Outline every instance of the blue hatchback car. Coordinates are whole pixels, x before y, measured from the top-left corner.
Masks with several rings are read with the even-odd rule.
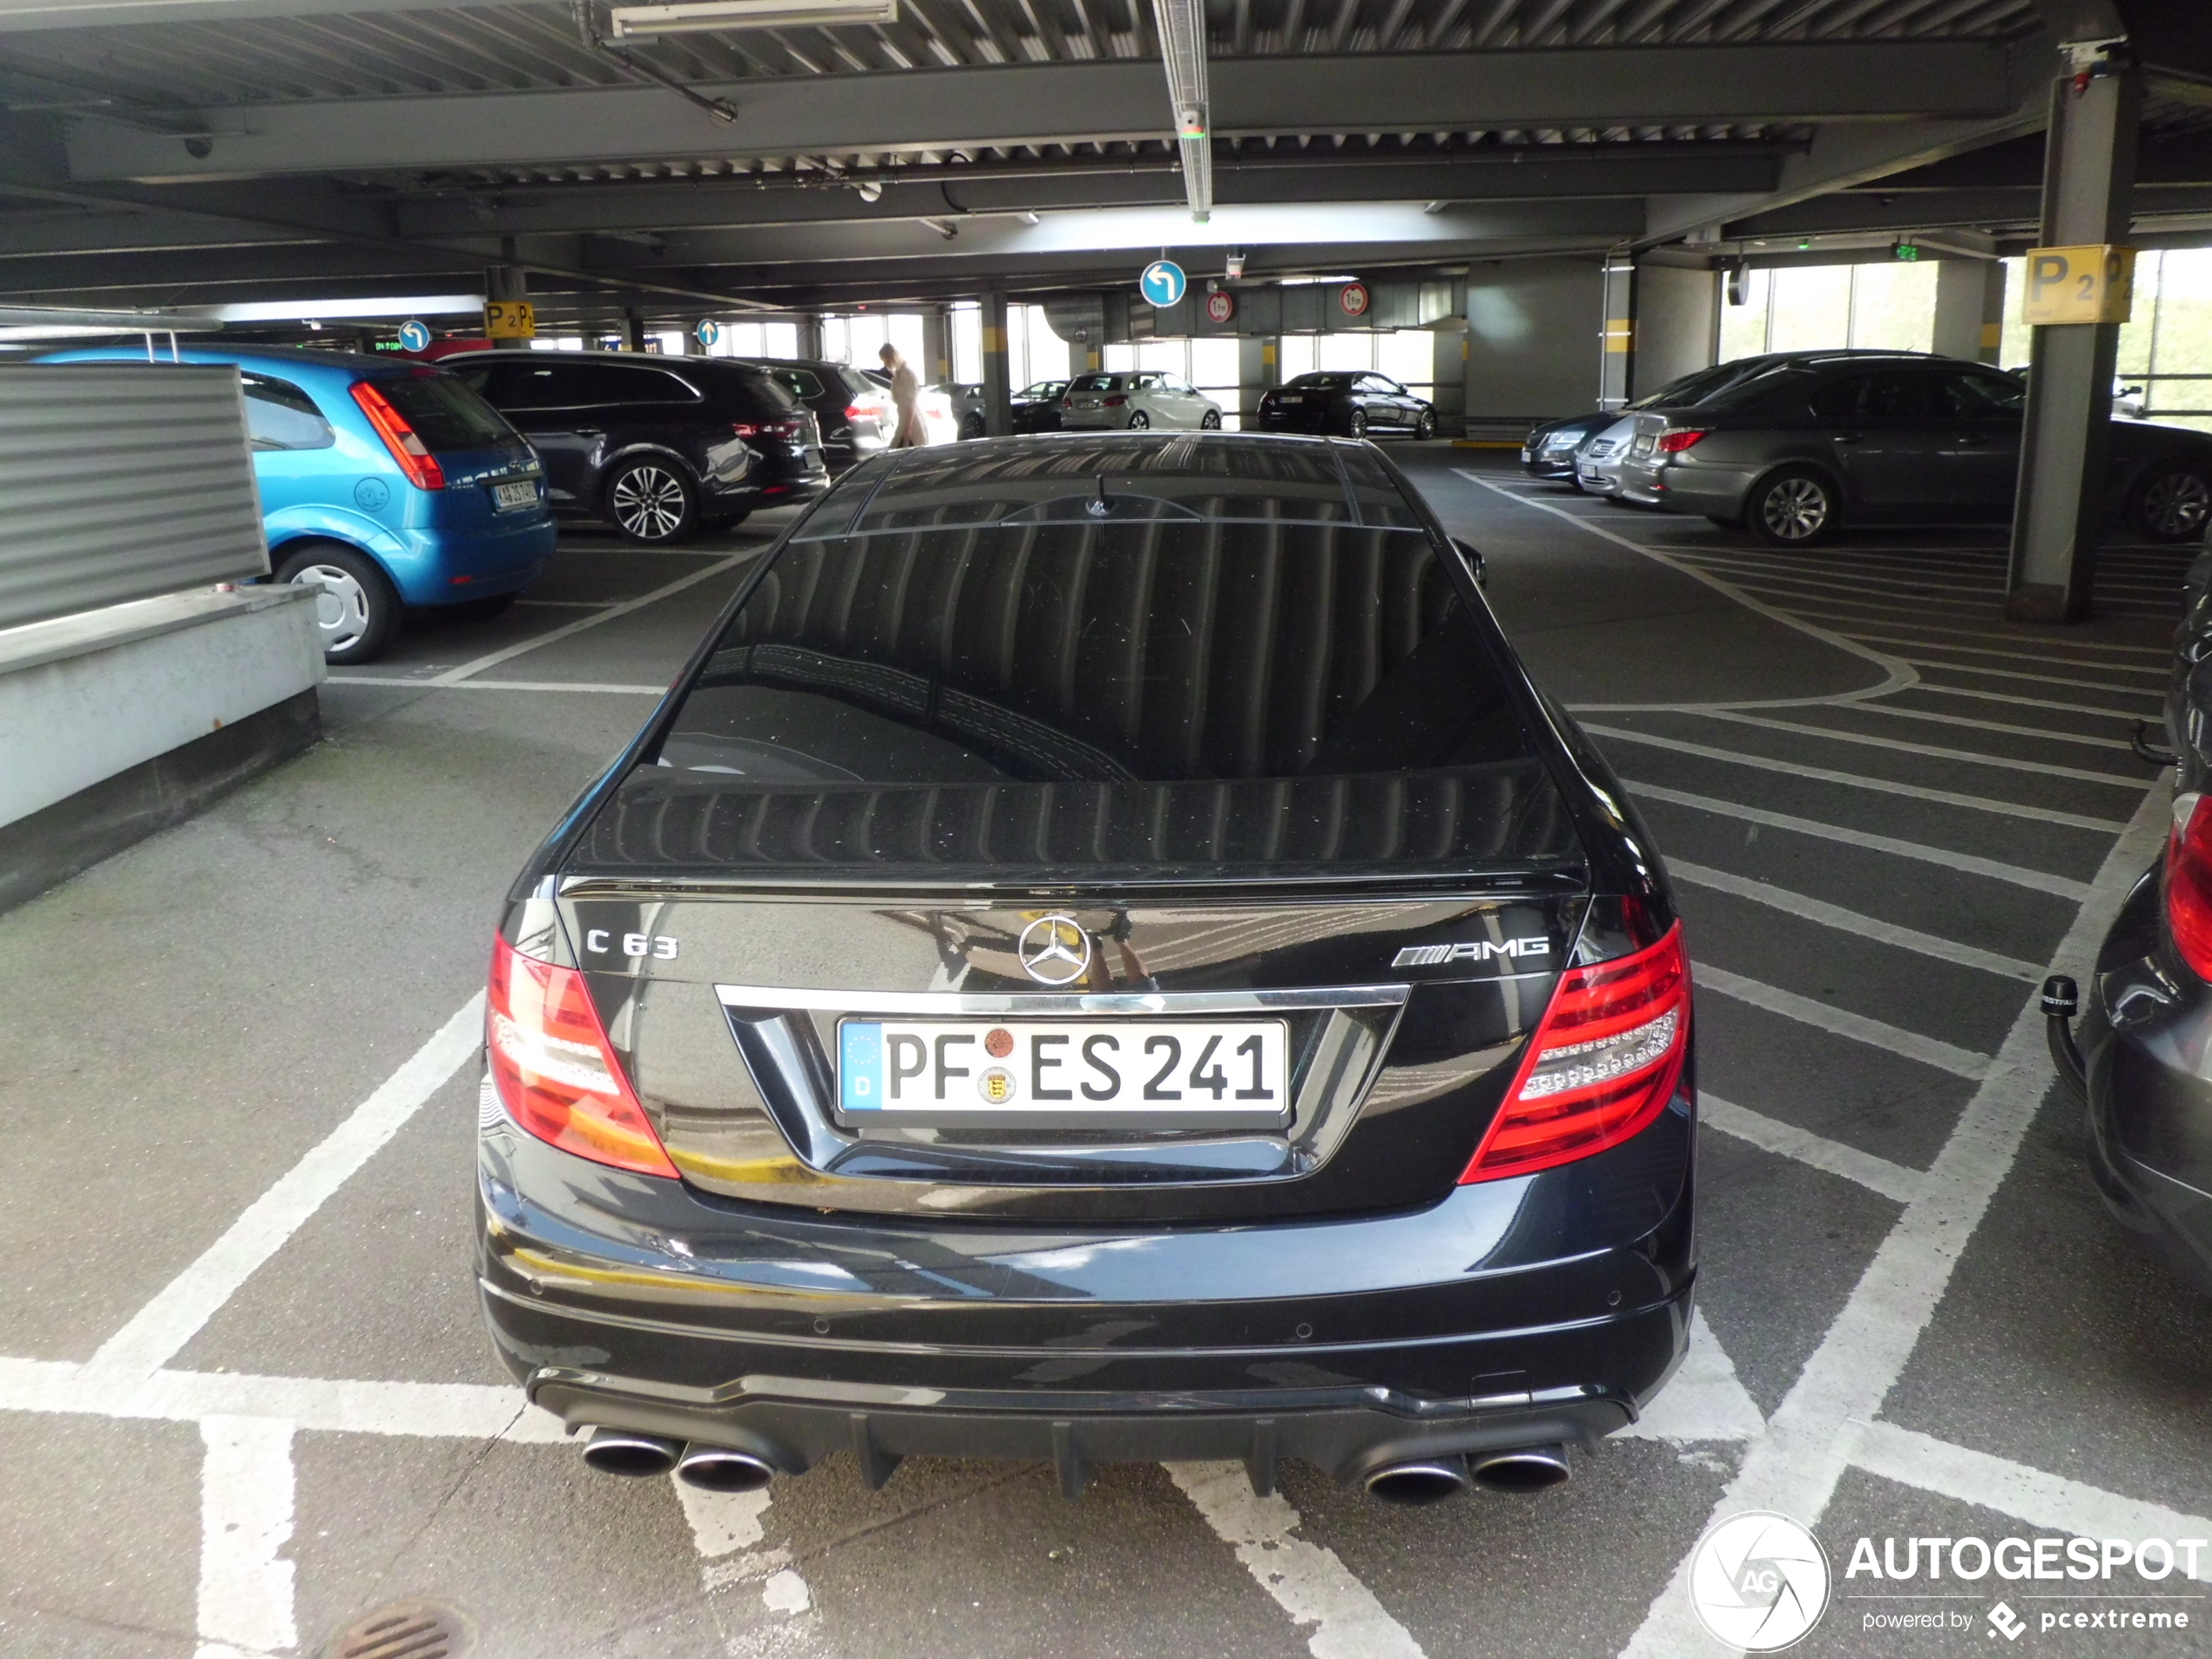
[[[502,612],[552,554],[556,533],[540,461],[525,440],[489,405],[448,372],[424,365],[350,354],[274,347],[193,347],[178,353],[180,362],[239,368],[274,581],[310,583],[323,590],[317,604],[327,662],[343,665],[372,660],[391,643],[405,605],[429,607],[478,620]],[[136,347],[100,347],[50,354],[44,362],[132,361],[143,355]]]

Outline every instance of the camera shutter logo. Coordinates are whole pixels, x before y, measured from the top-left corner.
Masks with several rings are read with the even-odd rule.
[[[1705,1534],[1692,1555],[1689,1593],[1696,1616],[1714,1638],[1738,1650],[1757,1653],[1774,1652],[1795,1644],[1816,1626],[1829,1602],[1831,1580],[1825,1554],[1811,1532],[1789,1517],[1769,1512],[1750,1512],[1722,1520]]]
[[[1020,936],[1016,952],[1023,968],[1038,982],[1055,987],[1070,984],[1082,976],[1090,964],[1090,940],[1077,922],[1066,915],[1052,914],[1031,921]]]

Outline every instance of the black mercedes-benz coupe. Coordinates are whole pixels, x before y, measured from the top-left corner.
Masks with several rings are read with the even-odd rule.
[[[1051,1460],[1070,1496],[1101,1460],[1235,1457],[1264,1494],[1289,1457],[1401,1501],[1566,1479],[1570,1450],[1632,1422],[1685,1352],[1693,1280],[1693,1091],[1689,966],[1662,865],[1622,787],[1563,711],[1528,680],[1481,597],[1476,562],[1372,446],[1308,438],[1120,434],[996,440],[880,455],[853,469],[760,560],[644,731],[561,820],[515,883],[494,948],[479,1177],[481,1292],[499,1352],[537,1405],[583,1427],[595,1467],[744,1489],[846,1449],[873,1485],[910,1453]]]
[[[2060,1016],[2052,1045],[2060,1072],[2087,1103],[2089,1169],[2110,1210],[2200,1288],[2212,1294],[2212,1082],[2206,1080],[2204,1057],[2212,1048],[2212,549],[2191,566],[2188,600],[2168,698],[2167,723],[2178,764],[2171,826],[2162,859],[2135,884],[2099,950],[2077,1049],[2065,1029],[2078,993],[2069,980],[2047,985],[2044,1007]]]
[[[1342,435],[1357,438],[1399,434],[1428,441],[1436,435],[1437,424],[1433,406],[1390,378],[1373,372],[1325,371],[1303,374],[1264,394],[1258,407],[1257,426],[1263,430]]]

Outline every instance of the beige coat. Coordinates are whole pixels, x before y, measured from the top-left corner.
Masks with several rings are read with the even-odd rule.
[[[894,448],[924,446],[927,442],[926,428],[918,405],[920,382],[911,366],[901,359],[893,371],[891,391],[896,414],[895,435],[892,442]]]

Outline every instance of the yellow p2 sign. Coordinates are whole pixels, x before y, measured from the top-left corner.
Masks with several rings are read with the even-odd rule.
[[[534,310],[531,302],[488,300],[484,307],[485,335],[492,339],[534,339],[536,333]]]
[[[2130,320],[2135,249],[2113,244],[2032,249],[2026,257],[2023,320],[2031,325],[2057,325],[2123,323]]]

